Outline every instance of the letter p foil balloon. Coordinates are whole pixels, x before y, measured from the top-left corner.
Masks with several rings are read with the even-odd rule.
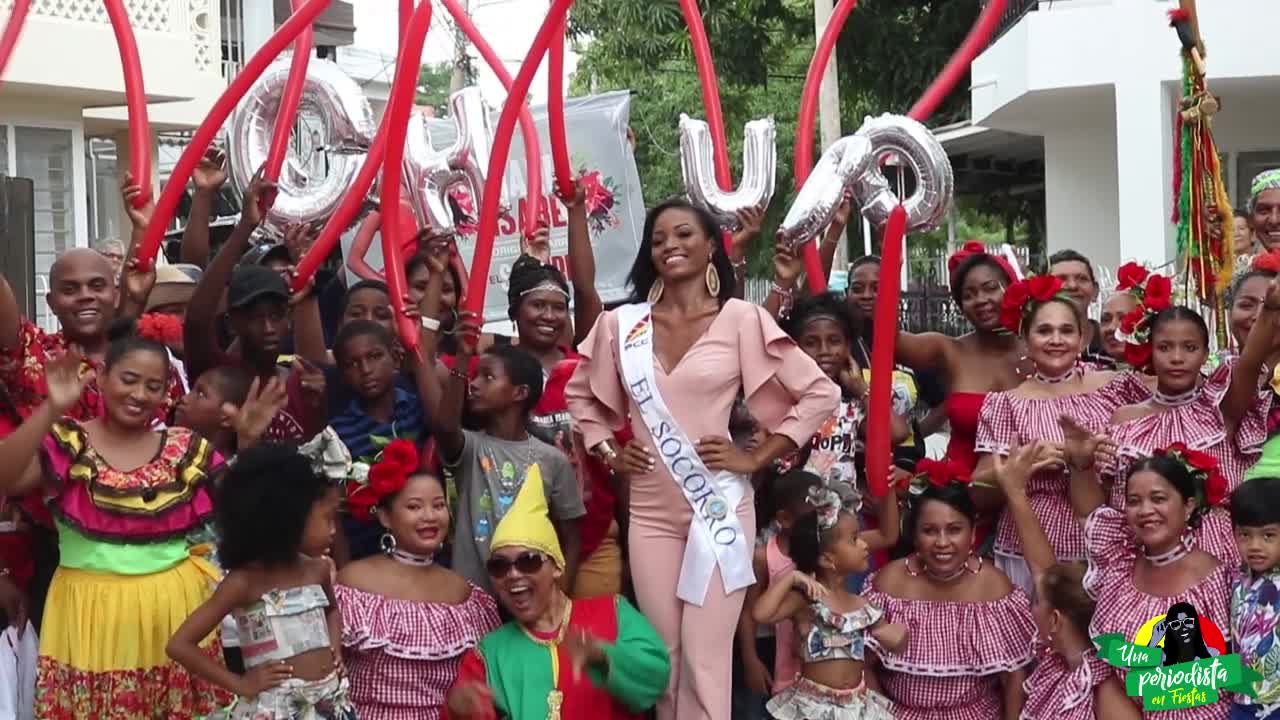
[[[871,141],[858,135],[852,135],[840,139],[829,146],[808,176],[779,227],[779,238],[794,247],[801,245],[817,236],[830,224],[843,198],[845,190],[871,169],[874,163]]]
[[[682,170],[684,183],[691,202],[711,212],[724,227],[738,228],[737,212],[750,208],[767,206],[774,193],[776,177],[776,128],[772,117],[747,122],[744,131],[742,179],[735,190],[723,190],[717,180],[715,166],[715,145],[708,123],[681,114],[679,126]]]
[[[901,202],[907,212],[907,232],[927,231],[937,227],[944,219],[954,193],[953,170],[946,152],[935,136],[921,123],[905,116],[886,114],[876,118],[868,117],[856,134],[870,141],[875,160],[867,172],[860,176],[853,186],[854,196],[864,215],[870,222],[879,226],[887,222],[891,212],[901,203],[880,166],[887,156],[892,156],[905,163],[917,179],[915,192]]]

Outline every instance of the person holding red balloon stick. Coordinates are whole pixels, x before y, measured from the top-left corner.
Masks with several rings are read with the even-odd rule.
[[[734,274],[716,222],[710,214],[678,199],[650,210],[630,279],[638,301],[603,314],[579,349],[583,356],[565,392],[569,408],[592,452],[626,480],[629,503],[629,557],[639,606],[667,643],[675,673],[656,713],[660,720],[722,719],[731,715],[733,637],[748,586],[753,585],[752,558],[755,518],[750,475],[808,441],[838,405],[838,389],[782,331],[764,309],[733,299]],[[751,453],[738,449],[729,438],[729,416],[740,390],[768,436]],[[629,416],[635,437],[621,449],[614,445],[614,432],[621,430]]]
[[[239,264],[241,257],[249,248],[251,236],[261,223],[274,200],[276,187],[263,179],[260,170],[244,193],[241,216],[231,236],[209,265],[197,286],[186,316],[184,334],[188,371],[193,378],[209,368],[224,365],[240,365],[263,383],[277,377],[286,382],[290,402],[276,417],[266,434],[267,441],[302,442],[317,434],[326,424],[327,410],[324,375],[319,368],[302,357],[296,358],[291,369],[286,372],[277,365],[284,335],[289,332],[291,312],[311,294],[309,285],[300,295],[291,294],[287,283],[280,274],[265,267]],[[222,350],[216,340],[216,313],[222,302],[225,287],[227,314],[238,344],[237,353]]]

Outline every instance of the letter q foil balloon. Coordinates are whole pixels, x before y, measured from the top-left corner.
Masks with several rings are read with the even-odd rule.
[[[331,62],[313,62],[308,64],[298,117],[318,117],[322,126],[317,142],[323,144],[323,152],[327,157],[328,173],[322,176],[314,174],[292,157],[288,157],[278,182],[279,194],[266,219],[267,224],[278,231],[291,224],[324,221],[333,213],[358,174],[376,130],[371,108],[359,85]],[[257,170],[267,159],[282,93],[290,71],[289,62],[278,62],[253,85],[236,109],[229,123],[228,142],[232,179],[239,192],[243,192]]]
[[[905,116],[886,114],[876,118],[868,117],[856,134],[870,141],[875,162],[853,184],[853,195],[863,214],[872,224],[884,225],[895,207],[902,203],[907,213],[909,233],[934,229],[943,221],[954,192],[953,170],[944,148],[936,138],[923,124]],[[906,165],[916,177],[916,190],[910,197],[900,200],[882,170],[881,161],[891,155]]]
[[[773,118],[754,120],[746,124],[744,132],[742,179],[738,187],[731,191],[722,190],[716,179],[714,161],[715,148],[710,129],[705,121],[693,119],[682,113],[679,124],[681,159],[684,184],[691,202],[711,212],[723,226],[736,229],[738,225],[736,214],[742,210],[767,205],[774,193],[776,176],[776,130]]]
[[[830,224],[847,188],[872,169],[875,157],[870,139],[855,134],[839,139],[827,148],[801,187],[779,228],[779,238],[793,246],[801,245],[814,238]]]

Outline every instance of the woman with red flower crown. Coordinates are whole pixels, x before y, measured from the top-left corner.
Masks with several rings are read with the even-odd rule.
[[[352,562],[339,571],[335,591],[342,618],[342,642],[351,679],[351,699],[361,720],[437,720],[465,653],[499,623],[495,601],[486,593],[434,561],[449,532],[450,518],[444,484],[436,475],[419,471],[419,455],[412,442],[397,439],[384,448],[381,460],[370,469],[368,485],[349,483],[348,505],[352,513],[376,522],[386,530],[381,542],[384,554]]]
[[[1179,442],[1216,460],[1229,493],[1241,482],[1245,472],[1256,459],[1266,436],[1266,417],[1272,393],[1260,379],[1265,359],[1273,351],[1277,314],[1280,310],[1280,285],[1274,279],[1266,294],[1264,322],[1256,323],[1239,358],[1230,358],[1206,377],[1200,372],[1208,356],[1209,332],[1201,315],[1183,306],[1168,306],[1167,279],[1155,274],[1148,279],[1139,309],[1144,316],[1125,322],[1135,367],[1150,366],[1156,378],[1156,387],[1149,400],[1117,408],[1110,420],[1111,429],[1103,458],[1086,458],[1079,470],[1098,471],[1110,488],[1110,504],[1120,511],[1136,499],[1126,496],[1124,479],[1137,461],[1156,450]],[[1206,516],[1194,534],[1199,546],[1232,566],[1239,560],[1227,511],[1217,506],[1206,509]],[[1075,432],[1094,432],[1093,428],[1071,428]]]
[[[1153,618],[1166,615],[1172,604],[1184,602],[1222,629],[1228,627],[1232,564],[1196,546],[1195,534],[1209,512],[1216,511],[1227,497],[1227,485],[1213,456],[1191,450],[1180,443],[1135,459],[1116,480],[1128,502],[1121,510],[1106,504],[1106,492],[1091,466],[1096,456],[1110,454],[1115,449],[1107,437],[1077,428],[1067,428],[1066,459],[1072,467],[1071,496],[1073,508],[1083,524],[1088,564],[1082,587],[1098,602],[1087,632],[1089,638],[1118,632],[1128,639]],[[1195,707],[1143,712],[1143,716],[1161,720],[1227,720],[1229,707],[1225,694],[1215,703]]]
[[[1011,390],[989,394],[983,404],[974,447],[979,457],[975,478],[994,485],[995,459],[1008,456],[1011,448],[1037,441],[1044,441],[1049,462],[1031,476],[1026,492],[1031,505],[1059,561],[1075,561],[1084,559],[1084,546],[1080,528],[1073,517],[1068,494],[1069,475],[1061,459],[1060,446],[1064,439],[1059,419],[1066,416],[1094,432],[1103,429],[1118,406],[1143,400],[1151,393],[1135,373],[1088,372],[1079,361],[1084,345],[1086,319],[1071,298],[1062,292],[1062,282],[1054,276],[1038,276],[1014,283],[1005,293],[1000,316],[1005,328],[1024,339],[1035,374]],[[1029,595],[1034,591],[1033,577],[1023,557],[1022,545],[1011,515],[1001,511],[994,546],[996,564]]]
[[[962,314],[973,325],[974,331],[956,338],[935,332],[916,334],[899,332],[895,345],[896,362],[918,371],[938,372],[946,376],[947,392],[944,407],[950,426],[950,438],[946,455],[971,472],[977,463],[974,444],[980,414],[986,394],[1015,388],[1030,371],[1024,364],[1025,346],[1020,337],[1005,330],[1001,323],[1000,311],[1006,290],[1015,280],[1016,272],[1003,257],[987,253],[982,243],[970,241],[948,259],[951,293]],[[972,488],[980,512],[992,512],[999,507],[999,494],[992,488]],[[979,521],[979,544],[984,539],[985,518]]]

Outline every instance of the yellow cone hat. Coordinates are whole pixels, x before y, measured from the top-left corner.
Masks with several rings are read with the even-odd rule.
[[[491,552],[506,547],[527,547],[541,552],[552,558],[559,568],[565,568],[565,562],[555,529],[549,517],[549,512],[539,465],[532,464],[513,504],[496,526],[490,545]]]

